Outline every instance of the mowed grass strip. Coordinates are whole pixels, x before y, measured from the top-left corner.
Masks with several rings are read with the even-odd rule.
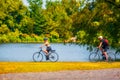
[[[116,68],[120,68],[120,62],[114,62],[110,63],[106,62],[99,62],[95,63],[89,62],[0,62],[0,74],[7,73],[13,73],[28,72],[51,72],[56,71],[71,70],[90,70],[103,69]]]

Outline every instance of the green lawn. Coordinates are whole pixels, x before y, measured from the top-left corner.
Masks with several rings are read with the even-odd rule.
[[[110,62],[112,63],[104,62],[98,62],[94,63],[90,62],[0,62],[0,72],[1,74],[6,73],[13,73],[28,72],[48,72],[55,71],[70,70],[88,70],[101,69],[116,68],[120,68],[120,62]]]

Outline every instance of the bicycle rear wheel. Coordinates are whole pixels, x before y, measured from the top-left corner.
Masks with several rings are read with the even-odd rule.
[[[100,60],[100,58],[99,54],[95,53],[97,52],[93,52],[91,53],[90,53],[89,57],[89,61],[94,62],[96,62]]]
[[[59,57],[57,53],[55,52],[51,52],[49,55],[49,60],[53,62],[54,62],[58,61]]]
[[[110,52],[108,52],[108,61],[110,61],[111,62],[116,60],[116,57],[114,53]]]
[[[33,55],[33,61],[38,62],[43,60],[43,55],[39,52],[35,52]]]

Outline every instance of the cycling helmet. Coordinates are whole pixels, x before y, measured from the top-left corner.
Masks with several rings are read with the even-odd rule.
[[[103,39],[103,36],[100,36],[97,38],[102,39]]]
[[[44,38],[44,40],[49,40],[46,38]]]

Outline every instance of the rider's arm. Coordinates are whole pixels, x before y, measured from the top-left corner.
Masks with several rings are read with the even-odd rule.
[[[101,48],[102,44],[102,43],[101,41],[98,47],[99,48]]]
[[[39,47],[41,48],[45,46],[45,44],[43,44]]]

